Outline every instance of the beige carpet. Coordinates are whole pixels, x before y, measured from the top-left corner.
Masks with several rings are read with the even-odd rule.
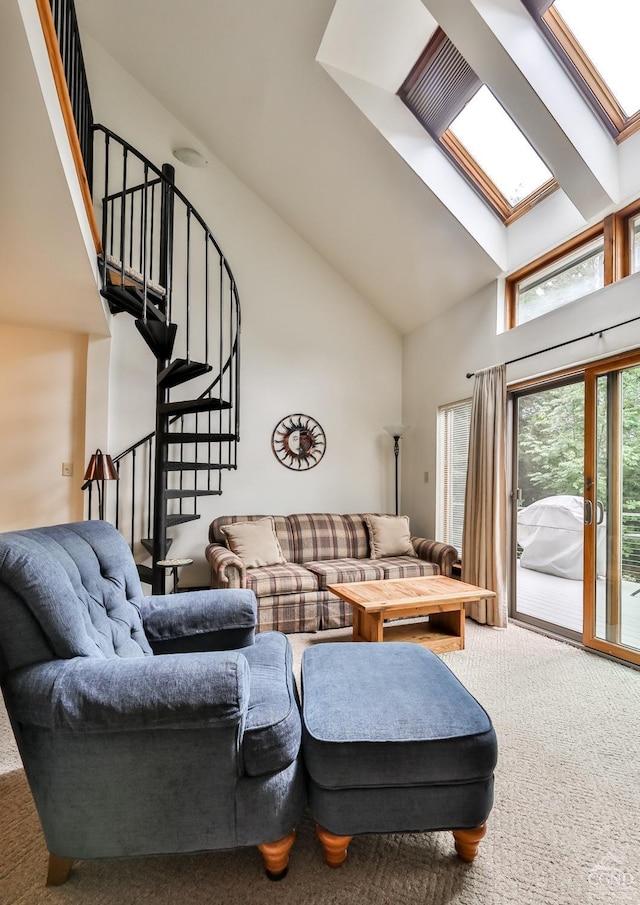
[[[347,863],[337,872],[325,867],[309,819],[300,826],[287,879],[271,884],[263,875],[258,852],[248,850],[187,856],[78,863],[64,887],[47,889],[43,884],[47,853],[4,713],[0,709],[0,905],[140,905],[254,905],[388,905],[602,905],[639,905],[640,897],[640,672],[514,626],[498,631],[468,623],[467,650],[444,655],[444,659],[493,716],[500,746],[495,805],[476,862],[466,866],[455,857],[450,833],[356,837],[351,844]],[[346,631],[292,637],[297,660],[306,644],[349,638]]]

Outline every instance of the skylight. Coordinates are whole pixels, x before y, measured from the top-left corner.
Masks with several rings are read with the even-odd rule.
[[[611,135],[619,142],[640,128],[640,81],[637,75],[637,43],[640,30],[640,3],[635,0],[528,0],[522,0],[534,19],[551,48],[571,76],[577,87]]]
[[[442,30],[438,27],[398,91],[398,95],[477,192],[506,225],[528,210],[558,187],[556,181],[520,129]]]
[[[487,87],[483,85],[449,126],[449,130],[466,149],[513,208],[554,177],[519,129]]]
[[[600,0],[556,0],[552,5],[567,25],[620,105],[627,118],[640,111],[640,83],[637,72],[637,44],[640,31],[640,5],[637,0],[607,0],[606,5]]]

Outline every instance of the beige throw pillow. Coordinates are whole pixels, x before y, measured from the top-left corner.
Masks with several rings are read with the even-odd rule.
[[[369,535],[371,558],[376,559],[388,556],[417,556],[411,542],[409,526],[409,518],[405,516],[385,516],[365,515]]]
[[[273,518],[266,517],[255,521],[233,523],[220,528],[226,539],[227,545],[242,561],[246,568],[252,568],[277,564],[281,564],[286,562],[276,535]]]

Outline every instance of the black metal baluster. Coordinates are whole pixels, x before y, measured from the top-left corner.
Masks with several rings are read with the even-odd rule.
[[[107,234],[107,227],[110,208],[112,214],[112,205],[106,200],[108,196],[109,173],[110,138],[107,134],[105,141],[104,190],[102,201],[102,237],[103,251],[102,274],[102,285],[106,287],[107,281],[107,258],[112,246],[105,247]],[[114,239],[111,232],[111,242]]]
[[[148,445],[148,492],[147,515],[147,537],[151,537],[152,517],[153,482],[153,439],[150,439]]]
[[[115,463],[116,472],[119,479],[116,481],[116,485],[115,516],[115,525],[116,529],[119,529],[120,511],[120,463],[119,461]]]
[[[149,278],[147,271],[147,203],[148,181],[148,166],[145,162],[144,169],[144,178],[141,202],[141,216],[140,239],[141,252],[140,267],[140,271],[143,277],[143,321],[147,321],[148,288]]]
[[[186,338],[185,342],[186,352],[186,360],[190,362],[191,332],[191,232],[191,209],[187,208],[187,213],[186,238]]]
[[[130,268],[133,268],[134,264],[133,244],[134,232],[135,210],[136,195],[132,193],[131,195],[124,194],[122,202],[126,204],[128,197],[129,211],[129,232],[128,236],[129,240],[129,246],[127,263]]]
[[[122,284],[124,289],[125,249],[126,219],[126,195],[128,152],[128,148],[123,150],[123,179],[121,204],[120,213],[120,252],[119,256]]]
[[[154,249],[155,205],[156,184],[153,184],[151,191],[150,229],[150,266],[149,264],[150,272],[149,277],[153,282],[155,273],[154,262]]]
[[[131,450],[132,460],[132,469],[131,492],[131,548],[133,551],[135,540],[135,523],[136,501],[136,470],[137,466],[136,459],[136,450],[135,448]]]

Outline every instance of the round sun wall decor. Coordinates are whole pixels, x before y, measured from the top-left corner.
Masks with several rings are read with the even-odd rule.
[[[282,419],[275,427],[272,437],[272,449],[279,462],[286,467],[295,471],[301,471],[308,470],[318,464],[324,455],[326,447],[326,439],[324,431],[319,423],[312,417],[302,414],[292,414]]]

